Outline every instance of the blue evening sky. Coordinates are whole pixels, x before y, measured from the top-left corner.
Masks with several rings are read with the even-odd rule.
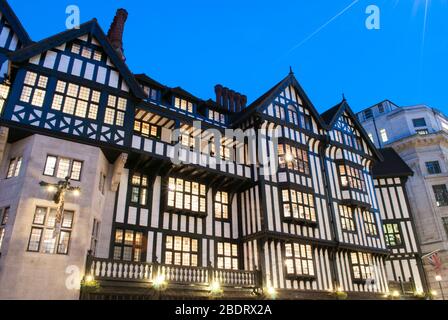
[[[287,75],[291,65],[299,81],[320,112],[324,111],[340,101],[343,91],[355,112],[387,98],[401,105],[425,103],[448,113],[448,25],[447,21],[448,5],[447,0],[429,0],[426,32],[424,37],[425,0],[360,0],[307,41],[292,51],[291,50],[327,22],[350,5],[355,0],[278,0],[272,1],[254,0],[175,0],[42,0],[36,1],[8,0],[34,41],[39,40],[64,30],[66,5],[75,4],[80,7],[82,23],[96,17],[106,33],[117,8],[124,7],[129,13],[124,39],[127,62],[134,73],[144,73],[169,86],[180,86],[203,99],[214,98],[214,84],[220,83],[248,96],[250,103]],[[376,4],[381,10],[381,30],[366,30],[366,6]]]

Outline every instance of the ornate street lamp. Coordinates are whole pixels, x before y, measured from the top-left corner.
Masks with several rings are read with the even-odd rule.
[[[39,186],[46,188],[48,192],[55,192],[53,200],[57,206],[56,216],[55,221],[56,221],[54,230],[53,237],[56,238],[60,232],[62,224],[65,202],[65,197],[67,192],[71,192],[75,196],[79,196],[81,191],[80,187],[72,187],[70,182],[70,178],[66,177],[64,181],[60,181],[56,184],[53,184],[41,181]]]

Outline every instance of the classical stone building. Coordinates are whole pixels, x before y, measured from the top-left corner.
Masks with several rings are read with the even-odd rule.
[[[227,298],[329,299],[347,295],[353,299],[382,299],[393,289],[411,295],[427,290],[419,268],[419,251],[403,186],[410,171],[400,166],[395,170],[381,170],[394,154],[375,148],[345,100],[320,115],[292,73],[248,106],[245,96],[217,84],[215,100],[203,100],[178,87],[165,86],[145,75],[132,73],[124,62],[122,35],[127,12],[119,9],[107,36],[95,20],[37,42],[32,42],[6,2],[0,0],[2,15],[0,33],[2,76],[1,134],[0,197],[1,218],[0,299],[37,299],[200,298],[216,295]],[[226,129],[233,129],[244,137],[225,135]]]
[[[407,185],[411,209],[414,216],[424,256],[425,255],[437,252],[444,265],[438,273],[426,259],[425,267],[431,287],[435,290],[440,291],[440,287],[435,275],[441,275],[443,291],[448,293],[448,162],[448,118],[438,110],[424,105],[420,105],[408,107],[400,107],[389,101],[384,101],[359,113],[358,117],[374,143],[379,147],[391,147],[402,157],[415,174],[409,178]]]

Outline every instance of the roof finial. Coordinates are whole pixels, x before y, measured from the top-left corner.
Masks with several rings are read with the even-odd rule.
[[[342,97],[344,102],[347,101],[345,95],[345,93],[342,93]]]
[[[293,75],[294,73],[293,68],[292,70],[292,66],[290,66],[290,75]]]

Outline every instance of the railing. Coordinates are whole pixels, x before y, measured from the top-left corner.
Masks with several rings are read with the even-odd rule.
[[[215,281],[219,282],[222,287],[247,288],[260,288],[262,279],[259,271],[220,270],[209,267],[208,268],[165,265],[154,263],[131,262],[119,261],[97,258],[90,255],[87,257],[86,270],[86,275],[91,275],[96,280],[122,281],[133,282],[151,282],[161,275],[169,284],[190,285],[209,285]]]

